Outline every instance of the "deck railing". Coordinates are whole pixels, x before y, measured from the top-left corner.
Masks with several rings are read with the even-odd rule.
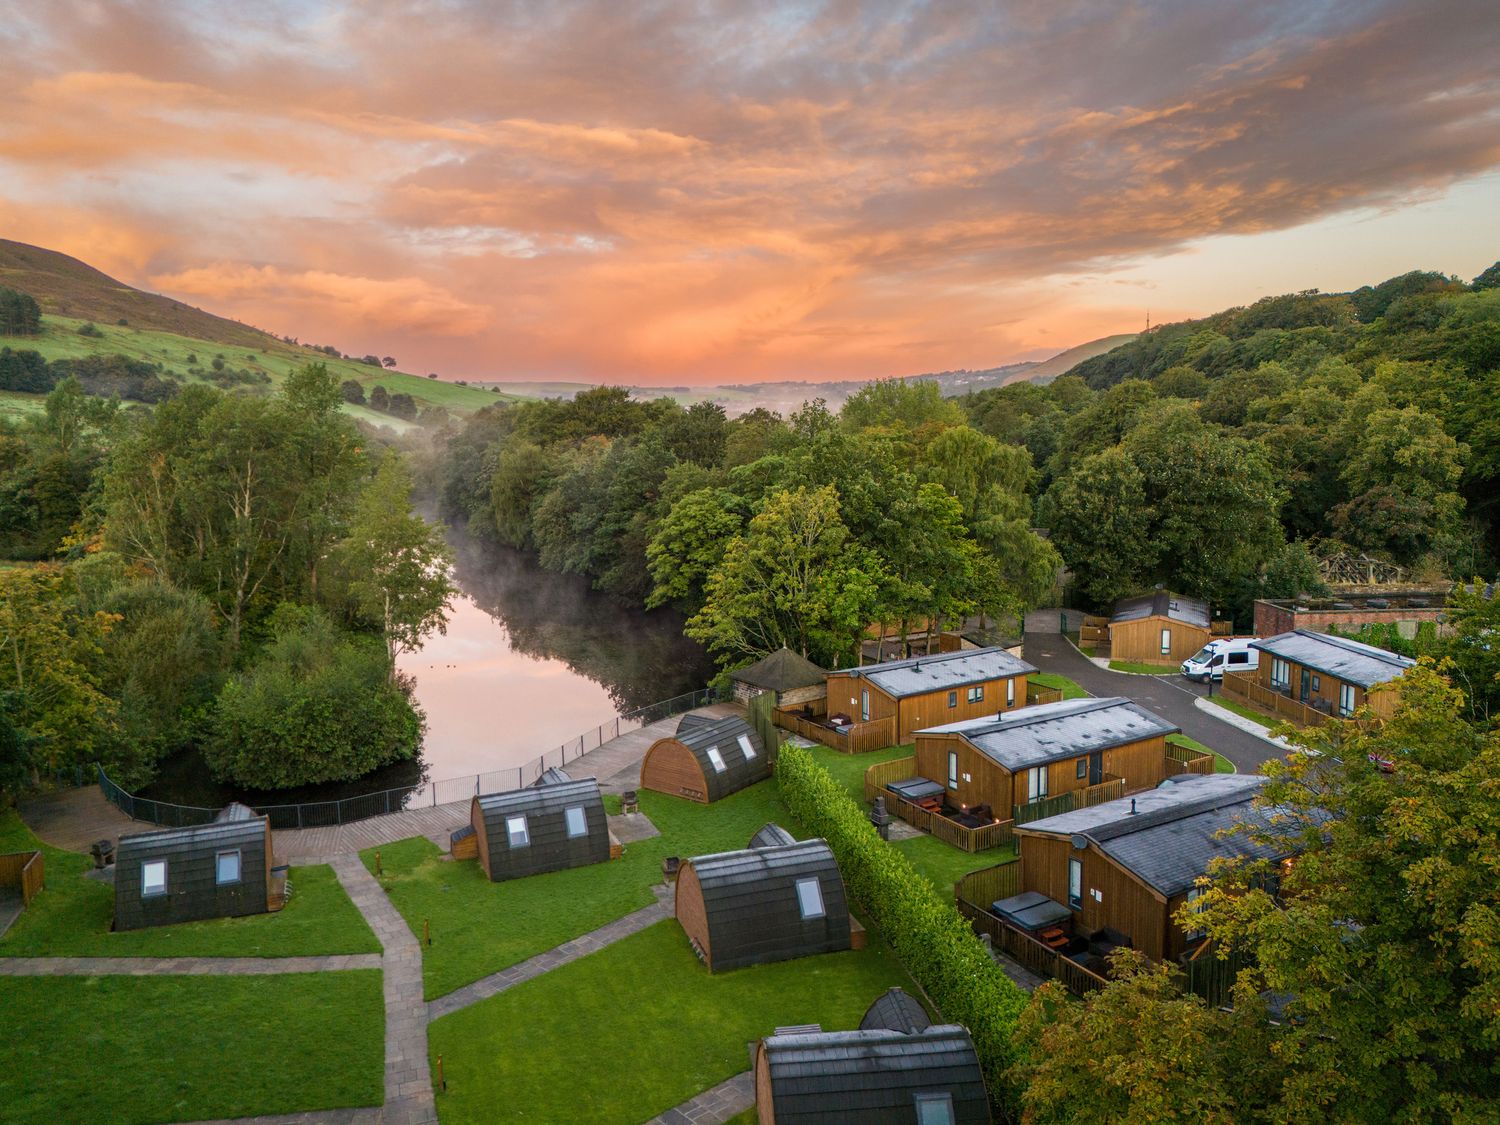
[[[955,901],[966,901],[986,908],[992,903],[1021,893],[1021,864],[1016,860],[971,872],[962,877],[955,885]]]
[[[1013,807],[1013,822],[1019,825],[1117,799],[1125,795],[1125,780],[1121,777],[1105,773],[1098,784],[1093,785]]]
[[[1166,757],[1170,763],[1174,763],[1179,767],[1178,771],[1205,775],[1215,773],[1216,767],[1214,755],[1169,743],[1166,748]]]
[[[865,802],[871,802],[891,783],[910,779],[918,776],[915,756],[909,756],[871,765],[865,772],[864,788]]]
[[[959,913],[969,920],[975,930],[990,937],[993,946],[1035,973],[1058,980],[1075,995],[1082,996],[1106,986],[1106,980],[1018,929],[1003,922],[987,909],[988,904],[980,905],[960,898],[957,904]]]
[[[43,888],[45,881],[45,864],[43,855],[40,851],[0,854],[0,886],[19,888],[24,906],[29,906],[36,894]]]
[[[854,723],[841,728],[832,728],[817,721],[810,721],[797,711],[777,709],[772,716],[776,725],[800,736],[843,753],[863,753],[887,748],[895,744],[895,716]]]
[[[867,801],[878,795],[885,796],[887,810],[912,826],[963,851],[973,853],[1010,845],[1014,841],[1012,820],[1000,821],[971,828],[905,799],[885,786],[892,782],[914,777],[914,757],[878,764],[866,772],[865,790]],[[878,770],[882,779],[878,785],[871,778]]]
[[[252,806],[258,814],[269,816],[272,829],[283,830],[340,825],[417,806],[433,806],[466,801],[472,796],[523,789],[537,781],[548,768],[561,768],[622,735],[683,712],[723,701],[724,696],[714,688],[688,693],[618,716],[519,766],[385,790],[329,801],[296,804]],[[218,814],[218,809],[179,805],[132,795],[112,781],[100,766],[95,768],[103,795],[132,818],[172,828],[210,823]]]
[[[1064,692],[1060,689],[1043,687],[1028,683],[1026,694],[1026,705],[1033,706],[1058,702],[1064,698]]]
[[[1334,716],[1303,703],[1280,691],[1263,686],[1249,673],[1225,672],[1221,687],[1224,696],[1300,726],[1320,726]]]

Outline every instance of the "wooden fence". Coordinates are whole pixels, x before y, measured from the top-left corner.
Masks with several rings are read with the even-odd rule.
[[[778,708],[774,713],[775,725],[843,753],[863,753],[887,748],[895,744],[895,716],[865,722],[854,723],[841,729],[834,729],[820,723],[803,718],[799,713]]]
[[[983,906],[961,899],[957,903],[959,913],[966,918],[977,932],[990,936],[993,946],[1035,973],[1058,980],[1074,994],[1080,996],[1105,987],[1106,980],[1021,931],[1004,923]]]
[[[1250,706],[1279,718],[1284,718],[1299,726],[1315,726],[1324,724],[1331,716],[1275,690],[1265,687],[1249,674],[1226,671],[1223,678],[1221,690],[1226,697]]]
[[[869,802],[882,793],[890,783],[910,779],[917,776],[915,756],[909,756],[871,765],[865,772],[864,789],[865,801]],[[894,795],[885,794],[889,797]]]
[[[962,877],[955,885],[955,900],[968,902],[986,908],[992,903],[1021,893],[1021,864],[1016,860],[971,872]]]
[[[1027,706],[1033,706],[1058,702],[1064,698],[1063,690],[1059,689],[1037,686],[1027,683],[1026,702]]]
[[[913,756],[875,764],[866,771],[864,789],[866,802],[873,801],[877,795],[884,795],[888,811],[913,826],[963,851],[972,853],[1012,844],[1014,824],[1010,821],[1001,821],[975,828],[970,828],[913,803],[887,788],[888,784],[918,776]]]
[[[24,906],[29,906],[37,893],[43,889],[45,882],[44,857],[40,851],[0,854],[0,885],[19,888]]]
[[[1096,646],[1100,644],[1107,644],[1109,640],[1109,617],[1091,616],[1084,617],[1080,630],[1080,644],[1084,646]]]
[[[1121,777],[1105,774],[1102,781],[1098,784],[1013,807],[1013,822],[1018,825],[1117,799],[1125,795],[1125,781]]]
[[[1169,762],[1174,762],[1181,768],[1177,771],[1204,775],[1213,774],[1216,770],[1215,758],[1211,755],[1173,744],[1169,742],[1166,747],[1166,755]]]

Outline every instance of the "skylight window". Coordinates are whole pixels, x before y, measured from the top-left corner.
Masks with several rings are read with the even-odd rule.
[[[238,850],[218,852],[216,859],[216,885],[223,885],[237,883],[241,880],[241,852]]]
[[[142,897],[148,897],[166,894],[167,863],[163,860],[143,862],[141,870],[141,891]]]
[[[716,744],[707,748],[707,754],[716,772],[722,773],[727,768],[717,745]]]
[[[585,811],[581,805],[566,808],[565,813],[567,832],[568,838],[577,838],[587,835],[587,823]]]
[[[752,742],[748,735],[740,734],[737,740],[746,761],[755,759],[757,755]]]
[[[509,843],[510,848],[521,848],[529,845],[529,830],[526,816],[507,817],[506,824]]]
[[[826,915],[819,879],[813,878],[797,880],[796,887],[801,915],[803,919],[819,918]]]
[[[951,1095],[947,1092],[919,1092],[914,1095],[917,1125],[954,1125],[955,1120]]]

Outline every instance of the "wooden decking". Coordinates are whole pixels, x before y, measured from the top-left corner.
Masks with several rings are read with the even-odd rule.
[[[278,863],[307,864],[416,836],[425,836],[446,850],[449,832],[468,822],[469,801],[419,807],[338,826],[274,831],[274,851]],[[97,785],[51,794],[21,804],[22,819],[46,842],[71,851],[86,852],[93,841],[154,830],[156,825],[131,819],[103,797]],[[626,733],[569,763],[566,768],[575,777],[596,777],[604,791],[617,793],[638,787],[640,764],[651,744],[659,738],[674,733],[681,716],[677,715]],[[739,704],[721,703],[698,709],[694,712],[717,718],[745,712]]]

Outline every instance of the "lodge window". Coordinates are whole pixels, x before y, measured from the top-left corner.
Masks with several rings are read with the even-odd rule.
[[[1076,759],[1076,779],[1083,779],[1087,777],[1088,773],[1088,758],[1086,756]]]
[[[1194,887],[1187,891],[1186,900],[1189,914],[1195,918],[1201,914],[1202,906],[1199,900],[1204,892],[1202,888]],[[1187,941],[1196,941],[1206,936],[1206,930],[1194,922],[1194,927],[1184,934]]]
[[[1272,676],[1271,681],[1273,688],[1287,688],[1290,684],[1290,666],[1288,662],[1279,658],[1273,658],[1272,665]]]
[[[967,701],[970,703],[982,702],[984,698],[984,685],[979,685],[968,688],[967,697]]]
[[[166,894],[167,878],[167,862],[163,860],[143,862],[141,869],[141,894],[143,898],[162,895]]]
[[[957,703],[957,691],[950,691],[948,694],[948,708],[955,708]]]
[[[1006,681],[1006,697],[1007,707],[1014,706],[1015,700],[1015,682],[1013,678]]]
[[[565,816],[568,838],[584,837],[587,833],[587,820],[585,811],[582,806],[572,806],[565,809]]]
[[[1081,909],[1082,899],[1082,865],[1081,860],[1070,857],[1068,871],[1068,905],[1070,909]]]
[[[956,751],[948,751],[948,760],[947,787],[951,790],[956,790],[957,786],[958,770],[958,756]]]
[[[860,707],[861,721],[869,721],[870,717],[870,702],[868,689],[862,689],[860,695]]]
[[[1048,797],[1048,770],[1046,766],[1039,766],[1028,769],[1028,798],[1030,802],[1035,802]]]
[[[1339,691],[1339,708],[1341,714],[1347,716],[1353,714],[1355,710],[1355,686],[1341,683]]]
[[[757,755],[752,742],[748,735],[738,735],[737,741],[744,757],[748,761],[756,758]]]
[[[716,772],[721,773],[725,771],[726,765],[717,745],[708,747],[707,754]]]
[[[947,1092],[918,1092],[913,1095],[916,1112],[917,1125],[954,1125],[955,1120],[951,1095]]]
[[[509,844],[509,848],[521,848],[529,845],[529,832],[527,818],[523,816],[507,817],[506,825]]]
[[[1160,636],[1160,653],[1163,655],[1170,655],[1172,645],[1171,638],[1171,632],[1170,628],[1162,628]]]
[[[217,852],[216,861],[216,885],[232,884],[240,882],[241,876],[241,852],[237,850]]]
[[[1311,689],[1314,693],[1320,691],[1320,676],[1314,673],[1311,677]]]
[[[826,916],[819,880],[815,878],[799,879],[796,884],[796,888],[801,916],[804,920]]]

